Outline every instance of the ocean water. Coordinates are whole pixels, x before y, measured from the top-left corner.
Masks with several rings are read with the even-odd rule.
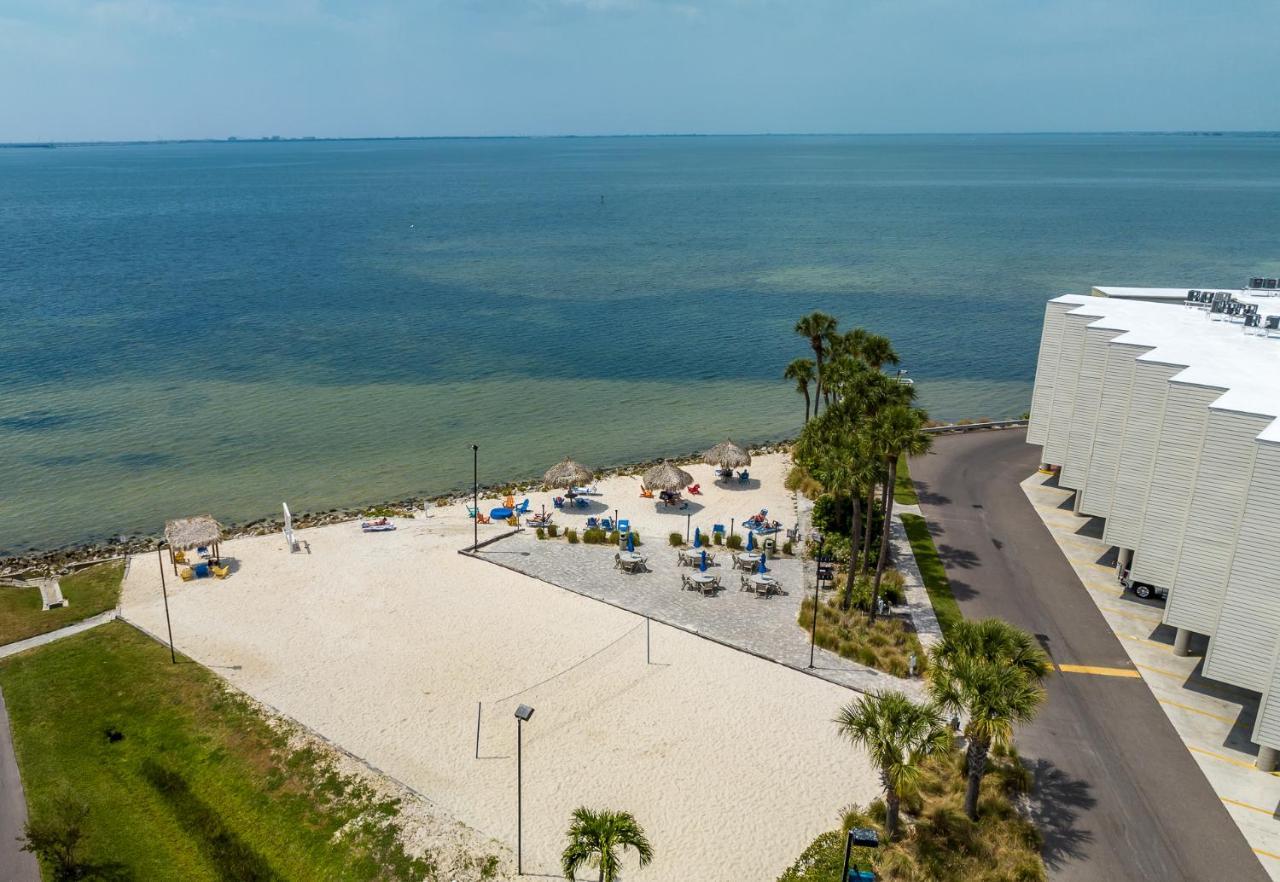
[[[1044,300],[1099,284],[1238,286],[1248,275],[1280,275],[1280,138],[1133,136],[799,137],[456,140],[88,146],[0,153],[0,554],[122,534],[157,532],[165,518],[208,511],[228,521],[273,514],[284,499],[297,511],[368,502],[469,486],[472,442],[480,444],[482,482],[536,474],[565,454],[596,465],[691,451],[729,436],[746,442],[790,436],[802,422],[803,400],[779,374],[808,348],[791,330],[797,317],[818,308],[892,337],[930,413],[942,418],[1018,415],[1028,407]]]

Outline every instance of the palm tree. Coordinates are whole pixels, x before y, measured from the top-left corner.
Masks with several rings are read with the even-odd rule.
[[[833,317],[818,310],[799,320],[795,327],[795,332],[807,338],[814,352],[816,367],[816,381],[814,415],[816,416],[819,403],[822,399],[824,377],[823,372],[824,355],[831,338],[835,334],[838,321]]]
[[[784,371],[784,378],[795,381],[798,390],[803,396],[805,400],[805,424],[808,424],[811,400],[810,396],[809,385],[815,377],[814,362],[806,358],[797,358],[790,363]]]
[[[882,495],[884,518],[882,527],[881,544],[872,591],[871,621],[875,620],[881,584],[889,553],[889,544],[892,522],[893,492],[898,461],[903,456],[915,456],[925,453],[931,445],[932,438],[923,432],[927,418],[923,411],[903,404],[891,404],[876,414],[869,429],[872,446],[882,459],[884,466]]]
[[[931,649],[930,688],[935,702],[943,711],[967,716],[964,733],[967,740],[966,757],[967,784],[964,809],[970,819],[976,820],[981,783],[991,747],[1010,744],[1014,725],[1032,720],[1045,697],[1041,684],[1051,669],[1051,663],[1032,636],[1010,624],[997,619],[988,619],[975,622],[960,622],[952,625],[943,641]]]
[[[887,337],[868,333],[863,337],[859,351],[860,357],[876,370],[881,370],[886,363],[895,365],[899,363],[899,358],[890,341]]]
[[[562,872],[566,878],[573,879],[578,869],[585,866],[599,867],[599,882],[613,882],[618,878],[622,852],[631,847],[638,853],[640,866],[645,866],[652,860],[653,850],[642,828],[629,812],[604,810],[596,811],[580,806],[573,812],[571,825],[568,832],[569,842],[562,854]]]
[[[943,724],[941,712],[932,705],[917,705],[900,692],[882,692],[851,702],[840,712],[835,721],[841,733],[856,745],[865,749],[880,773],[886,804],[886,837],[891,840],[896,838],[901,797],[914,791],[919,782],[921,761],[931,753],[946,748],[951,739]]]

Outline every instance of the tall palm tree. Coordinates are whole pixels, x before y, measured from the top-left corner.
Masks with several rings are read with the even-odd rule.
[[[859,353],[861,358],[878,371],[886,364],[899,364],[899,358],[890,341],[887,337],[868,333],[862,338]]]
[[[783,378],[795,381],[797,389],[803,396],[805,401],[805,424],[808,424],[811,401],[809,387],[815,376],[814,361],[806,358],[797,358],[790,363],[784,371]]]
[[[903,404],[891,404],[876,414],[869,429],[872,444],[884,464],[882,497],[884,517],[882,528],[880,551],[873,583],[871,621],[875,620],[881,584],[889,553],[889,543],[892,521],[893,494],[897,464],[902,456],[921,455],[931,447],[932,438],[922,431],[928,418],[923,411]]]
[[[866,696],[861,701],[855,700],[842,709],[835,721],[841,733],[856,745],[864,748],[879,771],[886,802],[886,835],[891,840],[897,836],[901,797],[914,791],[919,782],[921,761],[929,754],[945,748],[951,739],[942,722],[941,712],[933,705],[918,705],[901,693],[889,691]]]
[[[568,831],[569,842],[562,854],[562,872],[566,878],[573,879],[576,871],[585,866],[599,868],[598,882],[613,882],[618,878],[622,853],[629,847],[638,853],[640,866],[645,866],[652,860],[653,850],[642,828],[629,812],[604,810],[596,811],[581,806],[573,812],[571,825]]]
[[[795,333],[807,338],[814,352],[816,367],[816,381],[814,414],[817,414],[818,404],[822,399],[824,378],[823,373],[824,356],[831,338],[835,333],[839,322],[833,317],[818,310],[799,320],[795,327]]]
[[[1051,662],[1030,634],[998,619],[953,624],[944,639],[931,650],[930,690],[937,705],[945,712],[965,715],[966,759],[967,784],[964,808],[969,818],[977,820],[981,784],[991,747],[1010,744],[1014,726],[1032,720],[1046,695],[1041,684],[1051,669]]]

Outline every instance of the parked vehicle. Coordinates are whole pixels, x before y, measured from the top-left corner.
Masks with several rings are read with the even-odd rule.
[[[1126,590],[1132,591],[1137,598],[1144,599],[1154,598],[1163,599],[1167,598],[1167,589],[1149,583],[1133,580],[1130,569],[1124,569],[1119,576],[1119,580]]]

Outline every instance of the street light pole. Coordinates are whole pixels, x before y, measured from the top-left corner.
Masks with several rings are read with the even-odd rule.
[[[811,670],[814,666],[814,658],[816,639],[816,625],[819,609],[819,588],[821,579],[820,575],[815,577],[815,590],[813,612],[813,620],[811,626],[811,639],[810,658],[808,666]],[[821,553],[819,556],[819,566],[821,563]]]
[[[514,711],[517,719],[517,876],[523,875],[522,864],[522,724],[530,719],[534,712],[534,708],[522,704]]]
[[[473,457],[473,546],[472,551],[474,552],[478,543],[478,445],[472,443]]]
[[[171,663],[176,664],[176,655],[174,650],[169,610],[167,599],[167,589],[165,575],[165,569],[161,549],[157,547],[158,560],[162,584],[162,592],[164,604],[171,657]]]

